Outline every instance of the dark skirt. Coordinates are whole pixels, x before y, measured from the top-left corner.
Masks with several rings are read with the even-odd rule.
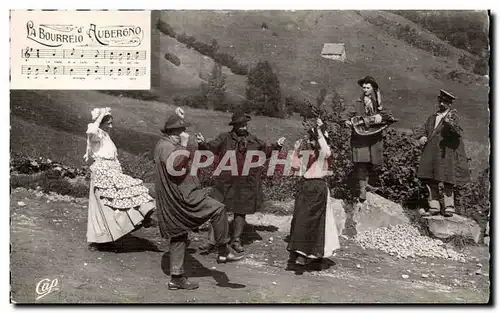
[[[286,250],[295,252],[307,257],[314,258],[319,258],[331,256],[334,250],[339,248],[338,239],[338,235],[335,223],[331,209],[328,205],[330,196],[327,184],[323,179],[303,179],[298,183],[293,217],[291,225],[290,236],[290,240]]]

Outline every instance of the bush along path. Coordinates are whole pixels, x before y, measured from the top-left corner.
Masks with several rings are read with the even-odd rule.
[[[187,259],[187,273],[202,286],[193,292],[168,291],[165,284],[168,280],[168,243],[160,238],[158,229],[140,229],[122,239],[119,253],[108,251],[90,251],[86,245],[87,200],[16,187],[11,193],[11,298],[17,303],[203,303],[455,303],[484,303],[489,301],[489,254],[486,246],[466,246],[462,252],[466,260],[458,260],[424,257],[398,258],[382,251],[361,246],[354,238],[341,237],[341,247],[329,261],[300,273],[285,270],[287,258],[286,245],[290,217],[259,213],[253,216],[245,229],[244,242],[247,252],[246,258],[240,263],[220,265],[215,262],[215,254],[201,254],[197,248],[206,241],[207,235],[204,231],[191,233]],[[36,300],[36,286],[42,279],[57,279],[60,288]]]

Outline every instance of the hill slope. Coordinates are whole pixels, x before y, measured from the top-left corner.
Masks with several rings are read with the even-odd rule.
[[[300,98],[314,99],[321,88],[336,88],[344,97],[347,102],[352,102],[359,94],[359,88],[356,84],[357,79],[366,75],[375,76],[380,83],[385,103],[402,120],[401,127],[409,128],[423,122],[432,111],[438,90],[443,87],[458,96],[456,105],[464,116],[467,131],[472,139],[482,141],[488,139],[488,128],[476,120],[487,121],[489,117],[487,109],[488,97],[487,80],[477,75],[462,84],[446,77],[451,71],[464,72],[458,63],[458,55],[465,52],[451,46],[402,17],[388,12],[371,11],[254,11],[163,11],[160,18],[173,27],[178,35],[184,32],[207,44],[216,38],[221,51],[234,55],[243,63],[254,64],[260,60],[269,60],[278,73],[283,90]],[[406,23],[417,29],[419,34],[447,46],[454,53],[448,58],[435,57],[431,53],[411,46],[369,23],[365,18],[379,15],[394,20],[394,23]],[[344,64],[319,57],[324,42],[345,42],[348,60]],[[162,41],[162,49],[177,49],[178,44],[174,39]],[[184,66],[194,73],[202,69],[198,62],[187,62]],[[234,84],[233,91],[244,90],[244,80],[238,81],[228,80]],[[186,49],[177,51],[181,59],[198,52]],[[166,83],[174,78],[165,72],[162,76]],[[262,22],[267,23],[268,31],[261,28]]]

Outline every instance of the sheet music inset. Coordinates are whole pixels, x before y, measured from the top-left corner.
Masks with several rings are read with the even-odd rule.
[[[150,67],[151,31],[151,11],[38,11],[11,10],[10,62],[11,89],[78,89],[107,90],[149,90],[151,85]]]

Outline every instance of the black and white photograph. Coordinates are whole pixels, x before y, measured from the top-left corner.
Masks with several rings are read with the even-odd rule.
[[[10,304],[492,304],[492,274],[490,228],[492,194],[491,147],[492,12],[487,10],[290,10],[160,10],[11,11],[10,161]]]

